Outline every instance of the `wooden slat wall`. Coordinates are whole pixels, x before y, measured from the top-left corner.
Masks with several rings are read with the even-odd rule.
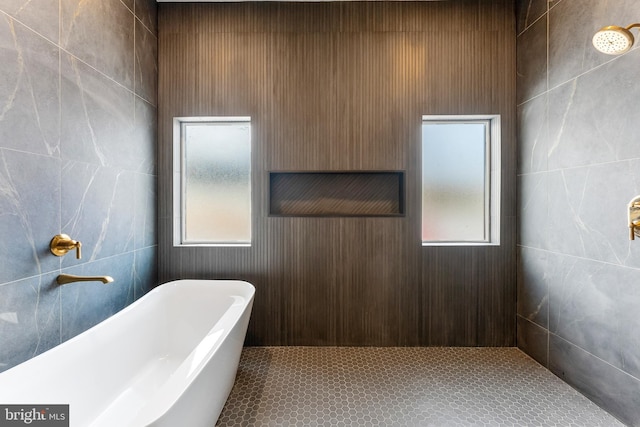
[[[249,345],[340,345],[407,346],[422,345],[505,346],[515,345],[515,30],[512,0],[465,0],[434,2],[378,2],[175,4],[159,4],[159,263],[162,282],[179,278],[236,278],[254,282],[257,292],[247,340]],[[498,247],[422,247],[420,243],[419,147],[422,114],[500,114],[502,118],[502,245]],[[254,241],[251,248],[173,248],[172,243],[172,117],[196,115],[251,115],[253,134]],[[406,215],[402,217],[334,218],[268,217],[268,171],[406,170]]]

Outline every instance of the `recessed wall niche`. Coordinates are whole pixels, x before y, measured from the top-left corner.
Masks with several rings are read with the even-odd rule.
[[[404,171],[398,171],[285,171],[274,171],[269,173],[269,214],[273,216],[403,216],[405,212]]]

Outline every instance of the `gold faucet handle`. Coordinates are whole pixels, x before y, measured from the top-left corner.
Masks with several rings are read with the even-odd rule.
[[[68,235],[64,234],[59,234],[54,236],[50,243],[50,249],[53,254],[60,257],[66,255],[66,253],[73,249],[76,249],[76,258],[81,260],[81,242],[71,239]]]
[[[628,224],[630,231],[629,236],[630,240],[634,240],[637,232],[639,237],[640,235],[640,196],[637,196],[631,200],[628,205]]]

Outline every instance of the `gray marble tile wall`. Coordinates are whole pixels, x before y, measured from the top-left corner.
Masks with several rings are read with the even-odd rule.
[[[155,0],[0,0],[0,178],[0,372],[63,342],[112,315],[146,293],[157,282],[156,197],[157,26]],[[72,253],[60,259],[49,252],[50,239],[61,231],[82,242],[83,257],[78,261]],[[97,282],[75,283],[58,287],[55,281],[60,272],[85,275],[110,275],[116,280],[107,286]]]
[[[640,20],[640,2],[632,0],[517,0],[517,62],[519,169],[518,176],[519,209],[518,256],[518,346],[545,366],[628,425],[640,426],[640,282],[640,240],[629,241],[625,207],[640,191],[640,109],[637,104],[640,97],[640,48],[636,47],[623,56],[610,56],[599,53],[592,47],[591,38],[598,29],[607,25],[625,26]]]

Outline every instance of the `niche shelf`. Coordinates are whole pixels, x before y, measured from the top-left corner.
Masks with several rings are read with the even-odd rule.
[[[404,216],[405,210],[404,171],[271,171],[269,175],[269,213],[273,216],[325,216],[329,217],[342,216]]]

